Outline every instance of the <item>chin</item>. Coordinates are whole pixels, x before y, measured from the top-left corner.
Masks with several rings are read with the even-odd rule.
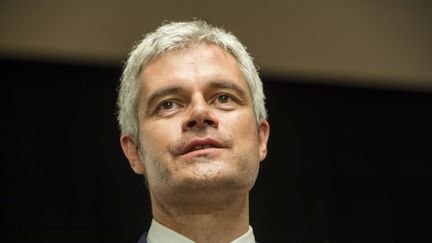
[[[185,178],[173,188],[171,196],[174,196],[175,200],[184,202],[185,203],[191,202],[195,206],[201,203],[209,205],[212,204],[222,204],[225,202],[235,200],[238,198],[242,198],[247,195],[253,186],[254,183],[250,179],[246,180],[231,176],[211,175],[201,175],[203,176]]]
[[[213,193],[217,191],[222,191],[227,192],[231,191],[236,192],[234,191],[240,192],[238,191],[248,192],[253,186],[256,180],[257,172],[246,173],[234,170],[230,168],[217,168],[209,166],[198,166],[195,170],[191,171],[185,175],[178,181],[177,185],[183,189],[180,191],[188,191],[188,193],[200,191],[201,192],[207,191]]]
[[[159,181],[151,191],[159,198],[165,198],[170,203],[174,204],[178,207],[183,207],[188,210],[196,211],[201,209],[200,206],[205,206],[204,209],[211,205],[215,207],[219,207],[231,202],[239,202],[246,199],[249,192],[252,188],[255,182],[259,170],[235,170],[227,168],[215,170],[210,167],[199,167],[201,168],[192,170],[192,168],[182,171],[177,171],[173,176],[167,177],[165,181]]]

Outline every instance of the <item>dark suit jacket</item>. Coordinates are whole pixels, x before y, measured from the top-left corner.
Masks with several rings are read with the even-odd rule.
[[[147,239],[146,241],[147,236],[147,232],[145,232],[140,238],[138,242],[139,243],[147,243]],[[257,241],[256,243],[258,243]]]
[[[146,240],[147,236],[147,232],[145,232],[140,238],[138,241],[138,243],[147,243],[147,238]]]

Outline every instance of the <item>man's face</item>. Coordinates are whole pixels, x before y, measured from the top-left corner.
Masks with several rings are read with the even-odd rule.
[[[221,48],[212,44],[202,43],[183,50],[174,50],[152,61],[141,73],[139,77],[142,86],[140,91],[138,108],[140,147],[140,166],[145,165],[140,169],[134,169],[138,173],[142,172],[147,178],[152,196],[175,195],[179,196],[231,190],[248,192],[254,184],[259,168],[259,162],[266,157],[266,146],[269,130],[268,122],[264,121],[257,128],[256,119],[253,111],[251,95],[237,63],[233,56]]]

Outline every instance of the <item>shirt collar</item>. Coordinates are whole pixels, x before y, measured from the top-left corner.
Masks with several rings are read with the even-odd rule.
[[[170,243],[174,242],[179,243],[193,243],[195,242],[182,235],[162,225],[153,219],[147,236],[147,243]],[[247,232],[238,238],[230,243],[255,243],[255,240],[252,227],[250,225]]]

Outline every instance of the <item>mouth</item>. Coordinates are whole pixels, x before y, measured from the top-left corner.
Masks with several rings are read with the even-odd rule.
[[[182,147],[180,155],[193,154],[199,155],[201,151],[202,152],[210,152],[215,150],[213,149],[219,149],[224,148],[223,144],[217,141],[210,138],[207,138],[203,139],[194,139],[192,140],[184,146]]]

